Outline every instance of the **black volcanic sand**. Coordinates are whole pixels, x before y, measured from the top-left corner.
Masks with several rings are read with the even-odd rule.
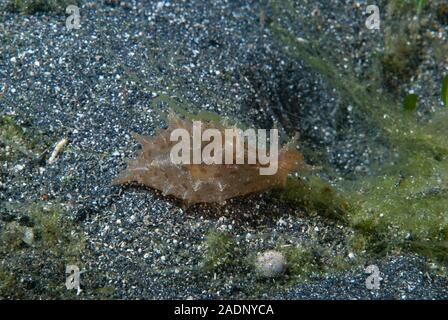
[[[151,134],[167,125],[160,112],[167,109],[167,103],[153,103],[158,98],[174,101],[189,111],[209,111],[254,127],[270,127],[277,122],[285,142],[296,131],[300,132],[305,156],[309,163],[318,166],[324,164],[343,175],[367,174],[383,162],[388,150],[377,129],[365,125],[362,114],[353,109],[323,77],[304,62],[287,56],[269,28],[270,19],[274,19],[268,7],[256,1],[197,1],[183,2],[113,2],[109,4],[86,2],[81,8],[81,29],[66,30],[64,16],[50,13],[20,14],[5,11],[0,14],[1,47],[0,52],[0,85],[9,87],[0,99],[2,128],[8,128],[1,141],[0,230],[2,237],[0,273],[0,298],[93,298],[148,299],[197,298],[358,299],[448,299],[446,276],[438,274],[424,257],[397,252],[370,260],[352,253],[346,242],[352,231],[342,224],[274,200],[265,194],[230,200],[225,206],[197,205],[185,210],[174,200],[137,186],[112,186],[111,181],[139,148],[130,133]],[[294,27],[300,38],[322,37],[340,60],[338,67],[351,66],[360,77],[366,77],[371,52],[382,49],[382,34],[365,30],[362,10],[366,5],[363,0],[358,7],[350,1],[326,1],[321,4],[303,4],[298,14],[301,18]],[[344,268],[322,272],[304,269],[307,277],[294,279],[290,272],[275,281],[258,277],[253,266],[254,255],[267,249],[298,246],[319,247],[327,253],[315,263],[325,265],[327,259],[339,259]],[[427,113],[437,99],[435,74],[442,67],[425,62],[412,86],[423,96]],[[217,263],[217,268],[207,268],[210,258],[207,238],[211,231],[231,235],[230,263]],[[65,265],[75,262],[82,270],[80,295],[65,289]],[[366,290],[364,268],[377,263],[382,274],[381,290]],[[65,136],[69,141],[54,164],[49,164],[48,159],[56,143]],[[305,22],[317,8],[322,21],[318,26]],[[30,244],[23,241],[22,234],[31,230],[34,236]]]

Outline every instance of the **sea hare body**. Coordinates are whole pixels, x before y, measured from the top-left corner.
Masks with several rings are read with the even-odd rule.
[[[134,138],[142,145],[142,150],[136,159],[129,162],[126,170],[120,173],[118,177],[114,179],[113,184],[136,183],[162,191],[163,195],[171,195],[182,200],[188,206],[198,203],[222,203],[227,199],[267,190],[275,186],[284,186],[288,173],[294,170],[304,169],[307,167],[302,156],[294,147],[287,145],[279,150],[278,161],[278,169],[275,175],[260,175],[259,169],[263,166],[258,163],[254,164],[234,164],[173,164],[170,157],[170,151],[177,141],[170,141],[170,134],[175,129],[182,128],[191,133],[193,125],[191,121],[181,119],[171,114],[168,128],[158,133],[153,137],[134,134]],[[209,122],[204,124],[204,129],[211,128],[217,129],[224,133],[225,128],[219,124]],[[203,148],[206,143],[202,143]]]

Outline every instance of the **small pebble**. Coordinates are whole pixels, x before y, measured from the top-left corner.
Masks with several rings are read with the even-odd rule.
[[[286,269],[286,260],[282,253],[272,250],[270,250],[263,253],[257,257],[256,265],[256,269],[259,274],[264,277],[275,277],[280,275],[284,273]]]
[[[31,246],[33,244],[34,240],[34,233],[32,228],[28,227],[26,227],[24,231],[24,235],[22,239],[25,243]]]

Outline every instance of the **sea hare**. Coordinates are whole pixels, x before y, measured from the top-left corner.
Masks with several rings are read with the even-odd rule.
[[[274,175],[261,175],[259,170],[262,166],[257,159],[256,164],[248,164],[246,160],[243,164],[173,164],[170,157],[170,151],[178,141],[170,141],[170,134],[174,129],[183,128],[192,134],[193,122],[181,119],[171,113],[169,120],[169,125],[167,129],[159,132],[153,137],[134,134],[132,135],[142,146],[141,152],[136,159],[129,162],[126,170],[122,172],[113,180],[113,184],[135,183],[161,191],[165,195],[171,195],[182,200],[184,205],[188,206],[198,203],[223,203],[226,199],[264,191],[276,186],[284,186],[288,175],[291,171],[304,169],[308,167],[303,157],[295,148],[293,143],[289,143],[281,148],[278,153],[278,169]],[[203,124],[204,129],[211,128],[218,129],[224,135],[225,127],[215,122],[208,122]],[[248,143],[245,143],[245,155],[247,160]],[[203,149],[207,143],[202,142]]]

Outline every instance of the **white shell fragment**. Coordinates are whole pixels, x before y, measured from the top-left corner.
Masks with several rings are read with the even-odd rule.
[[[59,154],[67,143],[68,143],[68,139],[66,138],[64,138],[58,142],[55,147],[48,161],[49,164],[53,164],[56,161]]]

